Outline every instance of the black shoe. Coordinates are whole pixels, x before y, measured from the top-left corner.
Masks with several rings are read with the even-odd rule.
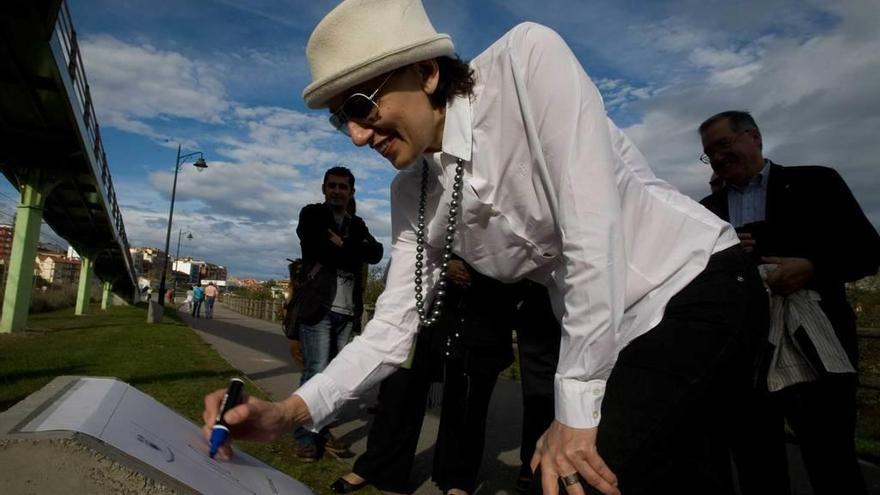
[[[318,461],[321,457],[320,453],[315,445],[311,443],[304,443],[297,446],[295,453],[295,457],[301,462],[310,463]]]
[[[370,484],[368,480],[358,484],[353,484],[349,482],[342,477],[339,477],[336,481],[331,484],[330,487],[335,493],[345,494],[359,490]]]

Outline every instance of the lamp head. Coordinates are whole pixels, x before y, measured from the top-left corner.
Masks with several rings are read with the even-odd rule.
[[[199,172],[200,172],[207,168],[208,166],[204,158],[203,157],[199,157],[193,164],[194,168],[195,166]]]
[[[186,239],[188,240],[192,240],[193,238],[193,237],[192,233],[188,233]]]

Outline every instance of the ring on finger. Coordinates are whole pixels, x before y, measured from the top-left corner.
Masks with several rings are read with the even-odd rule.
[[[578,471],[566,476],[561,476],[560,479],[566,487],[572,486],[576,484],[580,483],[580,477]]]

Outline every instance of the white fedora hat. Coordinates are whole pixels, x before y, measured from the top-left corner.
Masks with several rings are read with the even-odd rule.
[[[303,90],[303,97],[308,107],[315,109],[325,107],[329,99],[349,88],[387,72],[409,64],[442,56],[454,55],[454,47],[449,35],[437,33],[430,21],[420,0],[345,0],[323,18],[312,33],[306,51],[313,81]]]

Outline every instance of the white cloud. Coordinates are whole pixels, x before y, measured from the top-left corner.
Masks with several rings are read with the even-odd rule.
[[[650,97],[656,90],[648,86],[636,86],[622,79],[617,79],[597,78],[594,81],[601,93],[606,107],[610,111],[616,111],[625,108],[629,103]]]
[[[101,124],[146,137],[170,147],[168,134],[176,134],[173,145],[182,140],[185,149],[204,149],[210,167],[201,174],[188,164],[182,165],[178,176],[174,229],[188,225],[211,250],[193,252],[214,262],[229,266],[233,273],[269,276],[284,273],[283,257],[298,256],[299,244],[295,234],[295,219],[304,204],[323,201],[319,186],[325,169],[342,163],[352,168],[358,179],[360,213],[377,236],[387,242],[391,232],[386,189],[392,169],[372,153],[352,149],[329,124],[325,114],[307,113],[274,106],[254,106],[232,101],[212,65],[146,44],[134,45],[104,35],[85,42],[84,51],[91,55],[87,64]],[[174,172],[163,166],[147,176],[148,189],[143,187],[143,179],[116,179],[129,238],[133,244],[163,245]],[[198,144],[180,135],[180,119],[198,121]],[[385,196],[381,200],[371,188],[376,183]],[[333,149],[345,145],[344,153]]]
[[[179,117],[215,123],[220,123],[223,114],[230,106],[224,87],[210,66],[189,59],[178,53],[160,50],[148,44],[136,45],[127,43],[110,36],[86,37],[81,43],[83,57],[100,123],[153,137],[158,135],[146,121],[155,118]]]
[[[667,87],[662,93],[633,105],[644,114],[641,122],[626,129],[651,161],[657,173],[696,198],[706,195],[709,170],[695,160],[701,150],[696,128],[702,120],[717,112],[730,109],[745,109],[753,113],[765,137],[765,155],[782,164],[821,164],[834,166],[844,177],[875,224],[880,224],[880,174],[876,174],[874,143],[880,123],[880,63],[880,32],[865,29],[867,19],[880,20],[880,10],[876,3],[854,1],[836,3],[840,21],[834,29],[808,36],[762,38],[759,49],[748,45],[737,51],[711,51],[697,46],[690,52],[700,54],[695,58],[710,69],[700,77]]]
[[[453,33],[458,51],[472,57],[517,21],[532,20],[553,26],[568,41],[596,81],[612,114],[638,123],[627,129],[649,158],[658,174],[699,199],[707,190],[708,169],[696,160],[701,150],[695,127],[710,114],[731,108],[752,110],[764,131],[767,155],[783,164],[831,164],[839,169],[874,219],[880,219],[880,176],[874,170],[872,146],[880,123],[880,45],[876,28],[880,23],[880,11],[875,0],[824,2],[817,0],[748,0],[734,4],[688,0],[643,3],[638,10],[617,1],[546,0],[538,10],[532,0],[498,0],[487,2],[425,0],[437,30]],[[273,106],[279,101],[296,102],[309,70],[303,56],[304,34],[337,0],[323,0],[307,3],[257,0],[238,10],[245,16],[254,15],[284,27],[298,25],[289,39],[253,47],[242,37],[239,49],[224,52],[188,47],[189,56],[156,43],[129,43],[110,36],[89,37],[82,45],[100,123],[160,141],[170,135],[190,149],[204,149],[210,169],[198,175],[188,165],[181,171],[174,225],[194,230],[193,253],[226,266],[239,275],[282,276],[286,270],[283,258],[298,255],[295,220],[302,205],[321,200],[320,183],[324,169],[341,163],[351,167],[357,177],[358,207],[374,234],[389,247],[388,188],[393,170],[370,150],[355,150],[326,123],[326,115]],[[125,181],[114,177],[132,243],[163,244],[172,177],[166,168],[144,179]],[[219,4],[239,8],[236,2],[223,0]]]

